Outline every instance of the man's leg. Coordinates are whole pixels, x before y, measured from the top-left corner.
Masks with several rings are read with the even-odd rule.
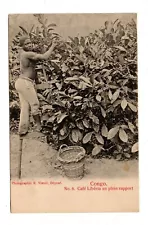
[[[41,129],[41,120],[39,112],[39,108],[40,106],[39,101],[37,95],[37,93],[33,84],[32,85],[29,91],[30,92],[30,96],[31,96],[28,100],[31,110],[31,113],[36,124],[36,129],[37,131],[41,131],[42,127]]]
[[[36,91],[35,90],[34,84],[30,81],[23,79],[19,79],[18,84],[17,83],[16,88],[18,91],[29,104],[31,109],[31,113],[34,119],[37,126],[37,130],[40,131],[41,129],[41,122],[39,114],[39,102]]]
[[[27,92],[25,92],[25,96],[29,104],[31,109],[31,113],[35,122],[37,127],[36,128],[37,131],[41,131],[41,121],[39,113],[39,101],[37,96],[37,92],[36,91],[33,83],[29,81],[29,84],[28,81],[25,81],[26,84],[27,82]]]
[[[43,130],[42,129],[41,124],[41,120],[39,114],[35,115],[33,115],[34,120],[37,126],[36,130],[39,131]]]
[[[20,104],[21,106],[20,116],[19,129],[19,135],[22,136],[26,134],[27,134],[29,127],[29,111],[30,113],[29,103],[24,99],[23,95],[19,93]]]

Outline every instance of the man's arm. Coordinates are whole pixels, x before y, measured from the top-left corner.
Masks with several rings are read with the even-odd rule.
[[[35,61],[40,60],[47,60],[50,56],[53,50],[56,45],[56,43],[54,42],[48,51],[47,51],[43,54],[39,54],[32,52],[26,52],[25,55],[27,58]]]

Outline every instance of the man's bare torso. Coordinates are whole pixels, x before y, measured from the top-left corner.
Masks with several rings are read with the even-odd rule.
[[[20,67],[21,73],[20,78],[21,76],[29,78],[33,80],[36,78],[35,64],[36,64],[34,61],[26,57],[25,51],[21,50],[20,55]]]

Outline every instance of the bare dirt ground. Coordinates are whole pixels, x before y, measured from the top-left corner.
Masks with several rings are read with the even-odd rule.
[[[22,173],[22,179],[31,178],[58,178],[64,175],[61,169],[56,162],[57,151],[47,144],[35,139],[24,139],[23,143],[22,158],[22,165],[21,169]],[[85,166],[85,177],[88,178],[98,177],[99,178],[129,178],[131,177],[138,178],[138,160],[122,161],[117,161],[113,159],[93,159],[87,156]],[[10,159],[11,179],[17,178],[18,174],[19,156],[19,137],[14,134],[10,136]]]

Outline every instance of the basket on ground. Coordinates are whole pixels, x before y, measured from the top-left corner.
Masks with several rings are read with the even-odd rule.
[[[58,159],[61,163],[63,168],[64,173],[68,178],[75,179],[81,179],[84,175],[84,165],[85,153],[85,149],[79,146],[68,146],[64,144],[60,147],[58,155]]]

